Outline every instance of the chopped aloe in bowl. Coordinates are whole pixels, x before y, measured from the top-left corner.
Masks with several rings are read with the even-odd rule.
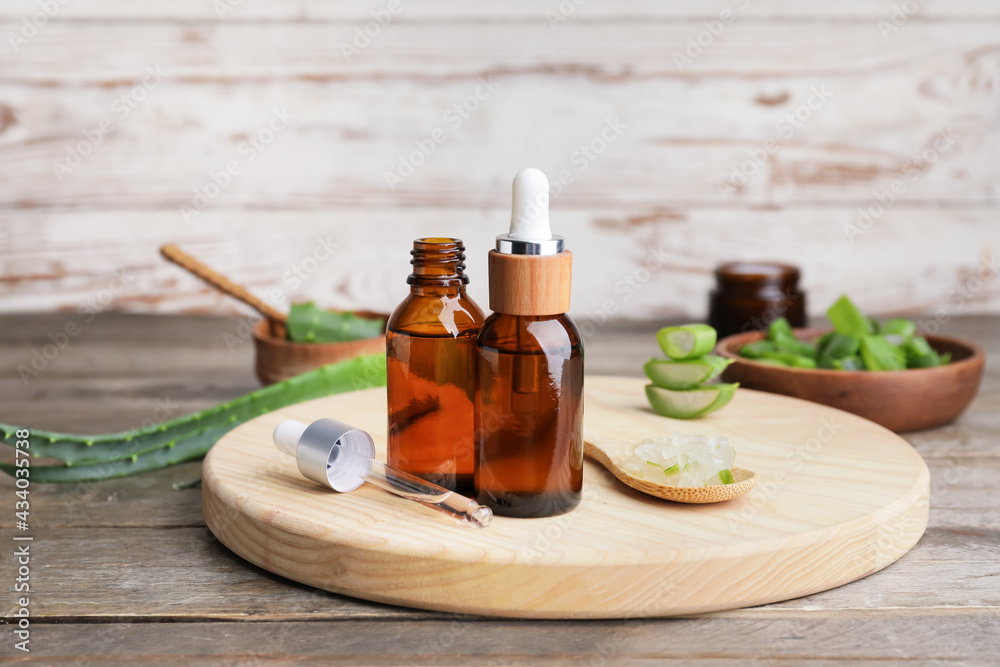
[[[940,354],[931,348],[926,339],[918,335],[916,324],[909,320],[896,318],[880,323],[863,314],[847,296],[841,296],[826,312],[835,329],[810,343],[796,339],[787,320],[782,317],[771,323],[764,339],[744,345],[738,353],[743,357],[765,364],[792,368],[852,371],[890,371],[941,366],[950,363],[950,353]]]
[[[383,333],[386,322],[384,318],[368,318],[360,316],[353,312],[337,312],[321,309],[312,302],[292,304],[287,322],[287,336],[290,341],[316,343],[345,342],[377,337]]]

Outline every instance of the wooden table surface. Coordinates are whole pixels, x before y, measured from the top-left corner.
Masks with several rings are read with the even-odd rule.
[[[12,627],[0,632],[0,658],[49,664],[122,664],[581,665],[653,665],[671,658],[699,664],[875,664],[903,660],[935,664],[996,664],[1000,639],[1000,318],[970,317],[950,320],[942,332],[976,339],[990,355],[982,390],[972,407],[955,425],[905,436],[927,460],[932,475],[930,525],[921,542],[900,561],[866,579],[823,593],[767,606],[682,618],[622,621],[525,621],[484,619],[378,605],[323,592],[272,576],[232,555],[204,526],[198,488],[174,490],[171,485],[200,477],[199,461],[162,471],[98,483],[31,486],[31,654],[15,650]],[[60,314],[0,316],[0,421],[29,427],[83,433],[111,432],[136,427],[158,409],[177,417],[257,388],[251,371],[252,343],[239,338],[237,319],[102,314],[25,385],[16,371],[72,317]],[[589,374],[641,375],[641,362],[656,352],[652,324],[611,323],[587,340]],[[1,585],[13,587],[17,568],[13,555],[14,485],[5,475],[0,482],[7,510],[0,515],[6,545]],[[8,623],[14,606],[12,592],[2,609]]]

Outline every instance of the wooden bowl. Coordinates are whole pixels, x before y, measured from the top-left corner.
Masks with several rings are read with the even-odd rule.
[[[255,367],[256,375],[262,384],[269,385],[328,364],[346,360],[360,355],[380,353],[384,354],[386,350],[386,340],[384,332],[380,336],[361,340],[332,343],[298,343],[273,335],[268,320],[261,320],[252,328],[256,355]],[[382,318],[387,321],[389,315],[367,311],[355,311],[358,316],[370,319]]]
[[[985,353],[978,345],[968,341],[942,336],[926,336],[931,347],[941,353],[950,352],[953,360],[948,365],[932,368],[897,371],[847,371],[790,368],[767,365],[739,356],[738,352],[744,344],[764,339],[766,332],[754,331],[724,338],[716,345],[716,354],[735,360],[722,375],[724,382],[738,382],[744,387],[795,397],[845,410],[875,422],[895,432],[917,431],[950,423],[966,409],[976,395],[984,371]],[[823,329],[795,329],[795,335],[801,340],[812,341],[828,331]]]

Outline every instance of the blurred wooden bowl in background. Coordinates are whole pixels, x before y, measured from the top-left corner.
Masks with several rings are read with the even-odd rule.
[[[252,328],[255,347],[255,373],[262,384],[269,385],[328,364],[346,360],[360,355],[382,353],[386,352],[386,341],[384,330],[381,336],[360,340],[330,343],[308,343],[294,342],[273,335],[268,320],[261,320]],[[355,311],[356,315],[369,319],[383,318],[388,321],[388,314],[368,311]]]

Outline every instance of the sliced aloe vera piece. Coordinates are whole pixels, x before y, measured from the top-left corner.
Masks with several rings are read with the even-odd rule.
[[[792,334],[779,334],[772,340],[779,351],[807,357],[814,357],[816,354],[816,346],[797,339]]]
[[[874,334],[876,329],[872,320],[864,315],[846,295],[839,298],[827,311],[827,315],[834,327],[837,333],[858,338]]]
[[[904,341],[909,340],[916,334],[916,326],[914,322],[910,320],[899,318],[895,318],[887,321],[880,325],[878,332],[881,335],[887,336],[894,344],[899,345]]]
[[[859,356],[851,356],[840,359],[834,360],[832,368],[835,370],[852,371],[862,371],[866,370],[865,364]]]
[[[680,390],[695,388],[719,375],[733,360],[713,355],[708,355],[698,358],[679,361],[672,360],[652,359],[644,365],[644,370],[648,378],[656,385],[667,389]]]
[[[292,304],[287,322],[288,339],[297,342],[321,343],[355,341],[380,336],[384,330],[385,320],[381,318],[371,319],[359,317],[352,312],[334,312],[320,309],[312,302]]]
[[[950,359],[950,354],[946,359],[931,348],[925,338],[921,336],[913,336],[912,338],[904,342],[901,347],[906,356],[908,368],[927,368],[947,364]]]
[[[651,384],[646,386],[647,397],[654,411],[663,416],[679,419],[690,419],[699,417],[719,409],[726,405],[734,396],[738,383],[732,384],[718,384],[682,391],[678,391],[667,389]]]
[[[820,355],[828,358],[832,360],[841,359],[856,355],[860,346],[860,339],[854,337],[841,334],[833,333],[820,348]]]
[[[861,339],[861,356],[867,369],[873,371],[881,371],[904,370],[906,366],[906,357],[903,351],[881,335],[865,336]]]
[[[776,345],[770,340],[761,340],[743,345],[739,352],[741,356],[752,359],[759,359],[763,357],[765,353],[774,352],[779,351]]]
[[[717,334],[714,328],[705,324],[691,324],[683,326],[666,327],[660,330],[657,335],[658,343],[665,354],[669,357],[676,360],[688,359],[708,354],[716,344]]]
[[[786,336],[793,336],[791,325],[785,317],[779,317],[770,323],[767,330],[767,339],[776,340],[781,337]]]
[[[719,480],[724,484],[730,484],[734,483],[734,479],[731,470],[725,469],[718,472]]]
[[[770,360],[779,362],[783,365],[790,367],[797,368],[813,369],[817,367],[816,361],[810,357],[788,352],[766,352],[758,361]]]

